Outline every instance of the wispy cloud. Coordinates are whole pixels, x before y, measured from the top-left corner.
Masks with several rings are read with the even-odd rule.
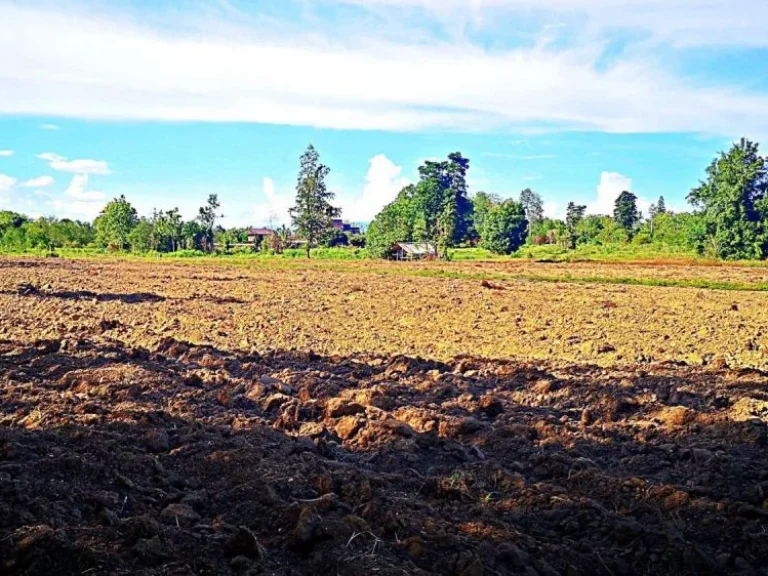
[[[64,157],[54,153],[47,152],[38,155],[38,158],[43,160],[49,163],[50,168],[57,171],[79,174],[85,174],[108,175],[112,173],[107,162],[89,159],[68,160]]]
[[[289,193],[279,194],[276,190],[275,184],[273,179],[269,177],[264,177],[262,184],[262,192],[265,198],[265,202],[260,203],[254,207],[254,214],[257,224],[262,225],[267,225],[290,224],[290,219],[289,210],[293,205],[293,195]]]
[[[61,128],[58,125],[49,123],[43,123],[38,126],[40,130],[51,131],[57,131]]]
[[[371,221],[385,205],[393,201],[402,188],[409,184],[409,180],[402,175],[403,169],[383,154],[379,154],[369,159],[369,168],[366,176],[362,194],[355,198],[348,198],[340,197],[343,217],[352,221],[359,222]]]
[[[105,194],[101,192],[88,190],[89,178],[88,174],[79,174],[74,176],[65,193],[67,197],[80,202],[100,202],[107,198]]]
[[[54,179],[50,176],[42,176],[34,178],[24,181],[21,185],[22,187],[29,188],[41,188],[49,186],[54,183]]]
[[[632,179],[618,172],[613,172],[603,171],[600,177],[600,181],[597,187],[595,200],[587,205],[587,213],[596,214],[612,215],[614,210],[616,198],[624,191],[633,192],[632,185]],[[638,196],[637,203],[639,209],[645,214],[647,214],[650,203],[647,199]]]
[[[718,0],[687,0],[680,2],[665,0],[474,0],[470,1],[462,0],[324,0],[329,4],[343,4],[369,9],[387,8],[411,11],[415,8],[433,15],[441,22],[452,21],[455,30],[458,21],[463,26],[477,29],[488,28],[522,14],[536,22],[543,22],[541,31],[549,31],[550,35],[542,34],[542,41],[552,40],[551,32],[556,29],[576,28],[584,34],[595,35],[629,31],[641,34],[645,41],[665,42],[680,46],[768,46],[768,41],[761,25],[768,16],[768,4],[751,0],[731,0],[726,11]],[[557,26],[547,25],[556,22]]]
[[[17,179],[5,174],[0,173],[0,192],[7,192],[14,188],[17,183]]]
[[[13,150],[0,150],[0,157],[8,157],[13,156],[14,152]]]
[[[733,136],[768,132],[768,116],[753,111],[768,109],[768,94],[714,81],[688,81],[663,67],[664,55],[649,48],[627,51],[606,63],[604,32],[626,26],[647,30],[655,40],[676,44],[753,42],[768,43],[760,24],[768,14],[768,4],[739,0],[726,11],[711,0],[692,0],[684,6],[667,1],[549,0],[478,0],[469,3],[457,0],[354,0],[362,9],[396,9],[416,5],[429,12],[465,12],[473,26],[493,26],[495,13],[518,11],[580,19],[593,36],[574,43],[553,42],[545,29],[535,30],[533,42],[507,48],[489,48],[462,37],[442,38],[427,34],[418,41],[357,33],[348,35],[314,30],[254,28],[231,22],[211,22],[195,27],[137,27],[135,20],[103,12],[91,13],[72,1],[64,7],[0,4],[0,53],[15,54],[4,62],[0,82],[0,112],[84,118],[263,122],[345,129],[493,131],[514,130],[533,133],[569,129],[621,132],[705,132]],[[461,69],[461,81],[445,83]]]

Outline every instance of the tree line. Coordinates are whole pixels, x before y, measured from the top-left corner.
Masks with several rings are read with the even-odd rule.
[[[480,191],[470,197],[466,180],[471,162],[458,151],[439,161],[426,161],[418,168],[419,181],[402,189],[393,202],[385,206],[369,225],[365,236],[352,237],[333,228],[333,220],[341,215],[341,209],[333,205],[335,195],[325,184],[331,169],[322,163],[316,149],[311,144],[300,158],[295,205],[290,209],[291,227],[283,226],[261,244],[253,243],[249,249],[279,252],[292,245],[301,245],[309,258],[312,247],[352,245],[365,248],[371,257],[389,257],[398,242],[432,242],[440,258],[448,258],[450,248],[476,245],[498,254],[512,254],[525,245],[555,244],[565,249],[575,249],[580,245],[648,244],[675,247],[724,259],[765,259],[768,255],[768,170],[757,143],[742,139],[710,162],[704,179],[688,193],[687,199],[694,209],[689,212],[671,212],[662,196],[642,215],[633,192],[624,191],[617,197],[612,215],[586,215],[586,206],[569,202],[564,220],[546,217],[541,196],[531,189],[524,189],[516,199]],[[161,252],[192,250],[207,252],[248,242],[248,228],[225,228],[216,225],[221,209],[217,194],[211,194],[194,219],[184,221],[178,209],[154,211],[150,217],[141,217],[124,195],[109,202],[93,223],[53,218],[34,219],[9,211],[0,211],[0,248],[15,250],[95,247],[110,251]]]

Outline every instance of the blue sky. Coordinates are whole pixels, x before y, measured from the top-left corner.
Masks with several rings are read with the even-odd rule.
[[[685,198],[714,154],[742,135],[759,140],[768,134],[768,42],[762,23],[768,18],[768,2],[753,0],[661,0],[195,0],[23,0],[0,0],[0,208],[62,217],[93,218],[108,199],[124,193],[142,213],[178,206],[191,218],[209,193],[219,194],[227,226],[285,221],[293,198],[298,157],[311,141],[334,171],[329,180],[347,219],[368,221],[407,183],[415,180],[419,163],[458,150],[471,159],[470,187],[512,197],[528,186],[540,192],[551,215],[560,215],[570,199],[587,205],[592,213],[608,212],[621,189],[632,189],[645,207],[663,194],[673,208],[686,209]]]

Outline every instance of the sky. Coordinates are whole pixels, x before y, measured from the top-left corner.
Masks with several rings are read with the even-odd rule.
[[[30,214],[92,220],[109,199],[124,194],[143,215],[177,206],[190,219],[211,192],[219,195],[224,226],[267,225],[286,222],[294,198],[299,156],[311,142],[332,171],[328,181],[347,220],[367,222],[407,184],[416,180],[418,165],[458,150],[471,160],[469,188],[515,198],[526,186],[542,194],[548,216],[561,217],[569,200],[587,205],[591,213],[610,213],[621,190],[634,191],[643,211],[662,194],[671,209],[687,210],[686,194],[698,182],[711,158],[741,136],[760,141],[768,135],[768,2],[761,0],[269,0],[0,0],[0,207]]]

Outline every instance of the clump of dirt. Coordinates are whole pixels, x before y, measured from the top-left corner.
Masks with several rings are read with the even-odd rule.
[[[765,373],[656,364],[611,371],[591,365],[498,361],[466,357],[444,363],[403,356],[323,356],[298,352],[236,353],[166,337],[152,349],[139,348],[101,334],[88,339],[0,343],[0,571],[10,574],[459,574],[754,574],[768,565],[768,440],[764,404]]]

